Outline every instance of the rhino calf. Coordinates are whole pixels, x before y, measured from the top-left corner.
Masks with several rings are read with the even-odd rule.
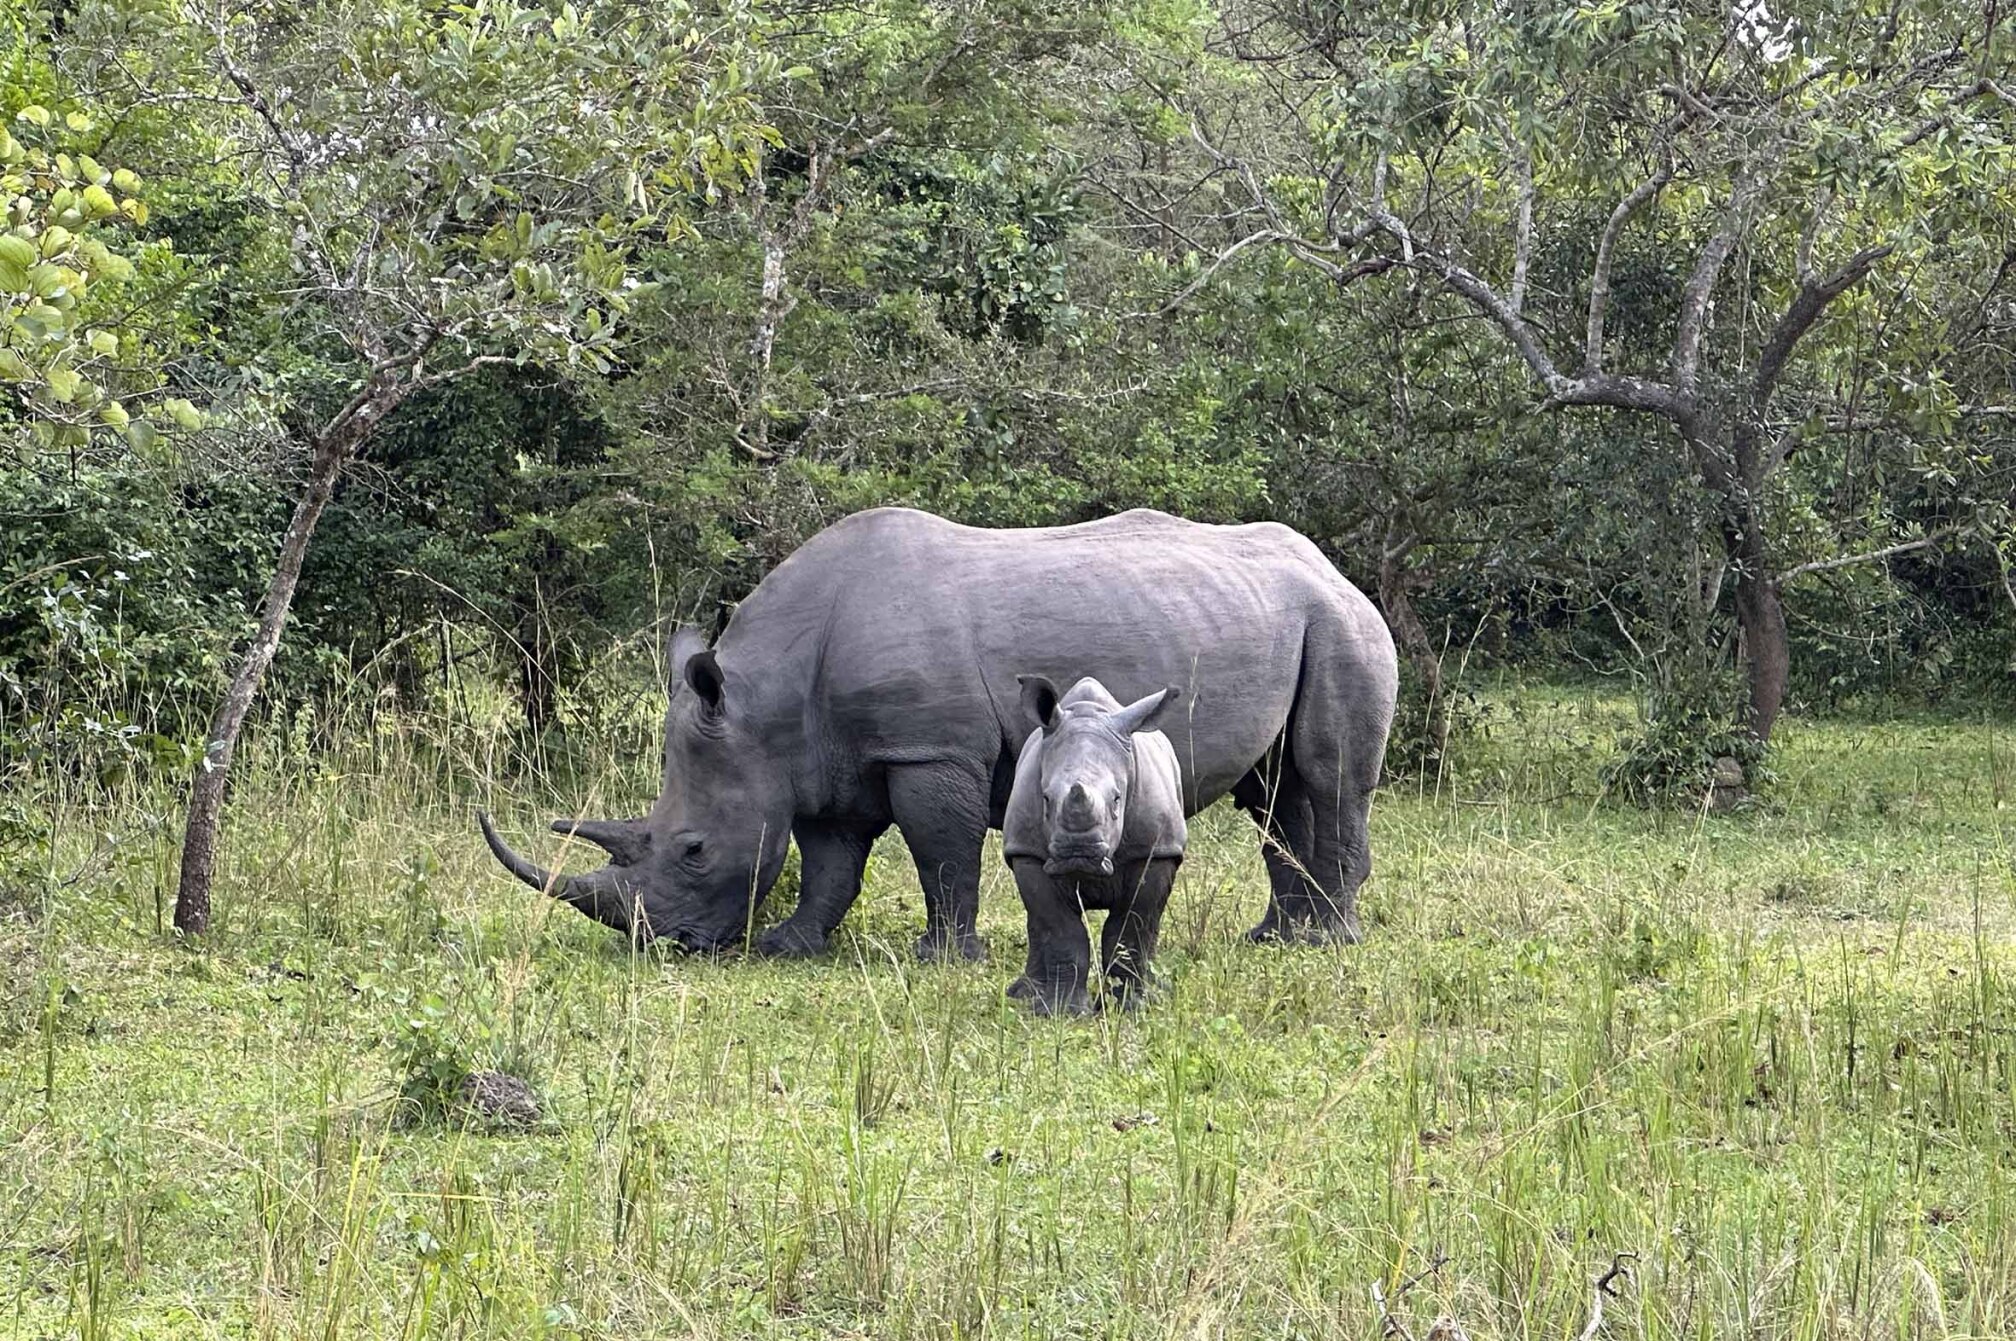
[[[1004,816],[1004,852],[1027,913],[1028,955],[1024,971],[1007,992],[1043,1013],[1087,1013],[1091,951],[1084,913],[1091,909],[1106,910],[1100,961],[1110,998],[1123,1006],[1137,1004],[1147,984],[1164,908],[1188,838],[1176,750],[1155,725],[1181,692],[1169,687],[1123,707],[1096,678],[1084,678],[1062,696],[1044,676],[1019,676],[1023,715],[1034,728],[1020,754]]]

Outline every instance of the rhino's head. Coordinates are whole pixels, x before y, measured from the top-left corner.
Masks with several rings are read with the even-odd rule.
[[[494,854],[512,875],[639,941],[668,937],[689,950],[714,950],[741,939],[783,866],[794,805],[789,775],[749,721],[741,683],[721,666],[701,635],[682,629],[672,642],[673,690],[665,724],[664,774],[660,797],[649,816],[635,821],[558,820],[552,829],[594,842],[611,856],[601,869],[577,877],[549,872],[512,851],[482,815],[483,832]]]
[[[1105,877],[1114,874],[1113,857],[1122,841],[1133,774],[1133,734],[1154,730],[1164,711],[1180,697],[1180,690],[1168,687],[1122,708],[1094,681],[1086,681],[1061,699],[1052,681],[1034,675],[1019,677],[1024,715],[1044,732],[1040,777],[1047,851],[1044,869],[1051,876]]]

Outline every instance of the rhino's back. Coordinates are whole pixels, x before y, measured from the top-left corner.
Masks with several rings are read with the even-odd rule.
[[[967,760],[991,750],[1019,752],[1027,727],[1018,720],[1018,673],[1038,673],[1065,684],[1094,675],[1123,703],[1170,685],[1187,691],[1178,719],[1165,726],[1183,767],[1191,809],[1223,794],[1282,731],[1294,701],[1304,645],[1312,629],[1323,629],[1327,656],[1391,658],[1390,637],[1369,602],[1302,536],[1276,523],[1210,526],[1143,509],[1064,528],[973,528],[905,508],[879,508],[851,516],[820,532],[777,568],[737,611],[735,630],[769,629],[764,641],[817,642],[817,696],[825,729],[881,763],[929,759],[949,748]]]

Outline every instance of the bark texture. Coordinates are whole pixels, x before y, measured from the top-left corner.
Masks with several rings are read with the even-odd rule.
[[[242,728],[277,651],[312,536],[343,469],[359,445],[404,395],[402,388],[374,380],[327,426],[313,447],[309,477],[286,530],[254,638],[245,651],[206,734],[205,749],[192,776],[173,923],[184,934],[201,934],[209,928],[212,912],[212,891],[230,766]]]

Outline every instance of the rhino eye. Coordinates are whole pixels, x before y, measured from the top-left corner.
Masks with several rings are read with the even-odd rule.
[[[682,848],[682,855],[687,858],[696,858],[701,854],[704,846],[703,840],[697,837],[686,839]]]

